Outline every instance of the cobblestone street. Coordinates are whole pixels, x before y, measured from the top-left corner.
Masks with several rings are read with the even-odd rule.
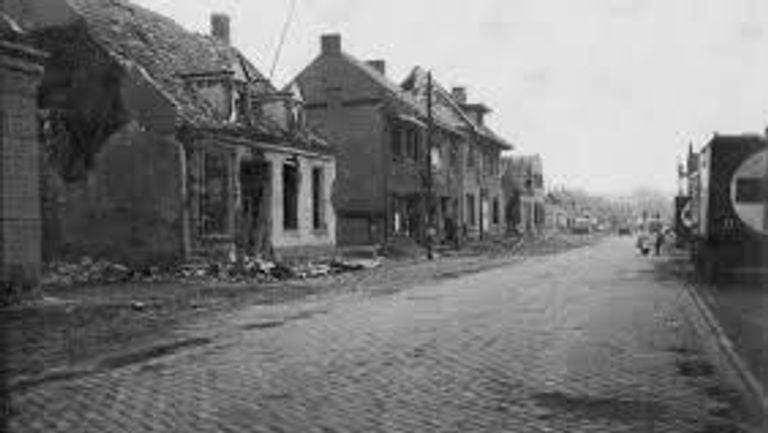
[[[732,432],[749,431],[739,397],[706,354],[689,317],[692,310],[679,282],[654,272],[654,259],[637,256],[629,238],[612,238],[592,246],[524,261],[470,275],[445,275],[433,282],[402,291],[371,295],[350,294],[282,304],[251,306],[183,330],[179,342],[133,358],[116,359],[96,371],[63,373],[39,384],[30,383],[12,390],[9,427],[12,432],[305,432],[525,431]]]

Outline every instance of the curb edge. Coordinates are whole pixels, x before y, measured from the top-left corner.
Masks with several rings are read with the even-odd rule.
[[[684,283],[684,289],[694,304],[696,311],[702,318],[707,328],[714,334],[716,349],[722,353],[727,361],[728,367],[735,371],[744,388],[750,393],[750,405],[758,409],[761,422],[768,422],[768,396],[760,383],[753,374],[739,354],[735,351],[733,343],[722,328],[712,312],[710,307],[691,283]]]

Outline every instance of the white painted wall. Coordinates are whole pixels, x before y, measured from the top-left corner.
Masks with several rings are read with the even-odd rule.
[[[331,199],[332,186],[336,175],[335,161],[329,158],[325,159],[309,156],[298,156],[300,179],[298,207],[298,228],[294,230],[284,230],[283,199],[283,187],[282,182],[283,164],[292,156],[284,153],[268,152],[264,156],[271,162],[272,172],[272,244],[276,250],[283,248],[334,246],[336,242],[336,216]],[[325,229],[316,231],[312,226],[312,171],[313,167],[321,167],[324,173],[323,194],[325,209]]]

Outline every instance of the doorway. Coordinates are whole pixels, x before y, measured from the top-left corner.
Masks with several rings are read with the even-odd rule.
[[[270,234],[270,193],[271,167],[269,162],[261,160],[243,160],[240,165],[240,172],[239,177],[241,188],[242,203],[239,218],[238,236],[237,243],[245,254],[267,254],[271,251]]]

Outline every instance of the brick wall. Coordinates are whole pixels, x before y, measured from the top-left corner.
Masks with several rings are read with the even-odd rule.
[[[37,86],[42,70],[38,63],[40,55],[27,47],[5,41],[0,41],[0,123],[2,127],[0,145],[0,282],[35,284],[39,278],[41,255],[40,203],[39,186],[39,153],[36,98]]]
[[[109,138],[97,156],[93,167],[86,180],[64,184],[60,195],[61,205],[58,211],[58,218],[54,223],[58,225],[60,237],[57,248],[60,255],[101,257],[134,265],[180,260],[184,255],[183,222],[183,200],[184,164],[181,144],[172,139],[152,133],[139,131],[134,124],[129,124]]]
[[[314,61],[297,79],[308,106],[307,117],[309,124],[335,145],[337,150],[336,180],[333,192],[333,203],[338,214],[337,239],[339,244],[355,244],[381,241],[384,235],[386,208],[386,188],[388,164],[386,120],[382,112],[382,89],[371,78],[340,56],[324,55]]]

